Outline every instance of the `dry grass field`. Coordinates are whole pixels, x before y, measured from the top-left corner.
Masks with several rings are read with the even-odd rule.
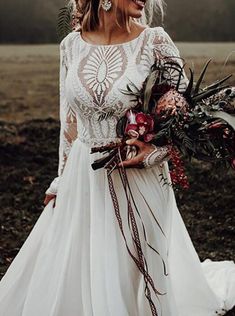
[[[19,122],[31,119],[38,118],[44,119],[49,117],[58,118],[58,84],[59,50],[58,45],[19,45],[21,46],[8,45],[2,46],[0,48],[0,116],[1,120]],[[228,73],[234,73],[235,67],[235,44],[231,43],[206,43],[178,43],[181,54],[187,63],[186,69],[189,67],[199,70],[202,66],[210,57],[214,59],[212,64],[208,72],[207,81],[209,82],[218,78]],[[229,54],[231,56],[224,67],[224,63]],[[232,81],[235,82],[235,76]]]
[[[44,192],[52,179],[56,176],[57,166],[57,154],[59,130],[58,113],[59,108],[58,89],[59,58],[58,45],[49,45],[13,46],[0,46],[0,193],[0,278],[4,274],[25,240],[43,209],[43,202]],[[234,172],[214,169],[210,165],[195,163],[187,167],[191,185],[189,191],[177,193],[177,203],[201,260],[209,257],[214,260],[235,260],[235,250],[234,189],[235,181]],[[219,78],[229,73],[235,73],[235,45],[222,43],[211,44],[178,43],[182,56],[187,61],[187,66],[199,70],[209,57],[214,58],[208,72],[207,83]],[[235,85],[235,77],[229,82]],[[225,60],[230,53],[230,57],[224,66]],[[235,316],[235,312],[231,311],[228,315]]]

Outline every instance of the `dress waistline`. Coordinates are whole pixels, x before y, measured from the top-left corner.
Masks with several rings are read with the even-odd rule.
[[[80,136],[78,136],[78,140],[90,147],[99,147],[112,144],[120,144],[121,142],[121,138],[100,138],[102,139],[96,138],[91,138],[87,139]]]

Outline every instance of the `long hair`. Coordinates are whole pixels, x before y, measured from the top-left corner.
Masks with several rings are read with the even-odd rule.
[[[145,10],[142,16],[139,20],[140,23],[144,25],[151,25],[154,23],[156,24],[163,23],[164,17],[165,8],[165,4],[164,0],[147,0],[145,7]]]
[[[100,5],[100,1],[96,0],[69,0],[70,3],[73,7],[73,28],[78,31],[79,29],[87,31],[92,31],[98,28],[100,22],[99,19]],[[164,14],[164,7],[165,5],[164,0],[147,0],[145,7],[145,11],[143,13],[141,18],[136,20],[138,22],[144,25],[160,24],[163,22]],[[127,21],[126,16],[123,16],[123,20],[126,25],[128,30],[128,25]]]

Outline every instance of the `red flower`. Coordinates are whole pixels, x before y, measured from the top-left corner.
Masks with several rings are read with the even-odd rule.
[[[178,152],[177,148],[171,147],[170,153],[172,165],[173,165],[173,169],[170,173],[172,184],[175,186],[180,186],[185,189],[188,189],[189,187],[189,183],[187,177],[185,173],[185,169],[182,161],[180,155],[179,150]]]
[[[143,112],[139,112],[141,113],[137,113],[136,116],[136,123],[138,124],[142,124],[147,123],[146,116]]]

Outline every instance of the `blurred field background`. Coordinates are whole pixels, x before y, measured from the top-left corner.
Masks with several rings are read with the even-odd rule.
[[[45,44],[43,45],[0,45],[0,64],[1,68],[0,83],[0,116],[2,120],[17,122],[22,122],[33,118],[44,119],[50,117],[58,119],[58,106],[59,102],[58,98],[59,48],[59,44],[51,45]],[[186,42],[188,43],[176,42],[177,45],[186,63],[186,72],[190,67],[198,73],[208,59],[213,58],[206,80],[211,82],[224,76],[229,73],[234,73],[235,65],[235,43],[204,43]],[[235,78],[231,78],[230,83],[235,83]]]
[[[235,11],[235,0],[199,0],[195,1],[191,0],[165,0],[167,13],[165,18],[164,25],[176,41],[235,41],[234,23]],[[0,42],[5,43],[50,43],[58,41],[55,31],[57,14],[60,7],[64,6],[66,0],[43,0],[39,1],[23,0],[18,1],[12,0],[10,1],[0,1]],[[154,24],[156,24],[158,19],[154,16]]]
[[[0,62],[0,218],[0,278],[4,274],[25,240],[43,209],[43,203],[44,193],[48,185],[56,175],[58,159],[57,159],[59,128],[58,114],[59,110],[59,48],[55,28],[55,21],[58,8],[63,5],[64,1],[43,1],[39,4],[23,0],[19,12],[12,10],[12,3],[8,2],[5,8],[0,2]],[[234,192],[235,177],[232,171],[213,169],[211,165],[195,163],[187,168],[191,185],[189,191],[176,193],[178,205],[194,244],[201,260],[208,258],[215,260],[235,260],[235,232],[234,207],[235,203]],[[179,0],[180,8],[176,8],[172,0],[168,4],[168,15],[166,23],[166,28],[180,49],[181,55],[187,63],[186,69],[195,68],[197,73],[209,58],[213,58],[206,80],[205,84],[222,77],[229,73],[235,73],[235,36],[232,24],[234,17],[234,1],[205,0],[208,6],[203,5],[201,0],[198,2]],[[198,19],[196,24],[194,11],[202,13],[203,29]],[[14,20],[14,24],[6,22],[2,9],[11,13],[8,18]],[[23,21],[23,14],[25,7],[27,14]],[[235,86],[234,76],[229,82]],[[235,316],[235,312],[231,311],[228,315]],[[37,15],[36,21],[30,18]],[[15,34],[11,29],[18,30]],[[43,10],[49,14],[42,14]],[[40,11],[42,16],[37,16]]]

